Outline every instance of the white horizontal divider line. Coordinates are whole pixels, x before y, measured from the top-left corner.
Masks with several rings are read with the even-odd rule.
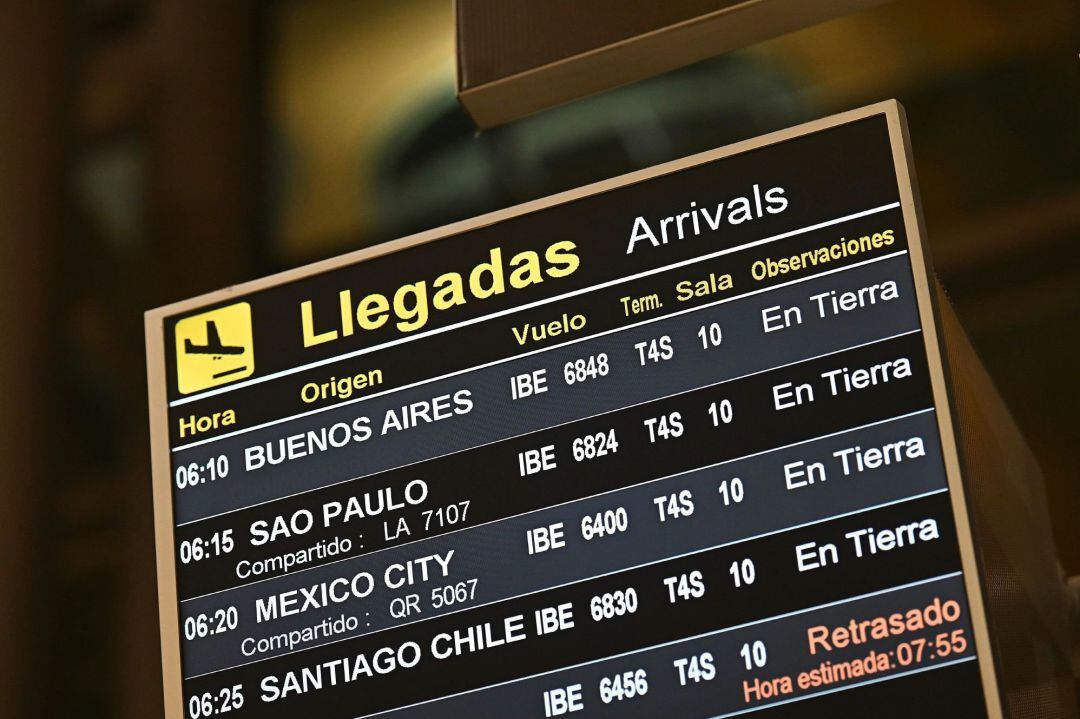
[[[779,620],[868,598],[894,592],[959,576],[961,572],[957,571],[827,603],[766,618],[645,647],[621,653],[493,684],[395,708],[359,716],[354,719],[365,719],[490,689],[581,667],[634,655],[640,653],[730,632],[768,622]],[[972,657],[933,665],[924,669],[946,666],[951,663],[976,659]],[[751,709],[738,711],[733,714],[744,713],[753,709],[766,708],[772,705],[763,705]],[[894,674],[881,679],[902,676],[904,674]],[[851,688],[851,684],[840,688]]]
[[[471,325],[585,294],[718,257],[878,213],[899,207],[899,201],[888,204],[728,248],[704,255],[568,292],[427,331],[414,334],[309,363],[171,401],[169,407],[178,406],[202,399],[340,361],[458,329]]]
[[[367,637],[463,612],[521,599],[526,597],[631,571],[749,542],[856,515],[861,514],[947,492],[947,487],[936,489],[858,509],[713,545],[650,561],[517,594],[386,627],[369,632],[360,633],[242,663],[200,674],[188,676],[185,680],[206,676],[262,662],[308,651],[363,637]]]
[[[567,425],[592,419],[655,402],[745,379],[752,376],[809,362],[921,332],[921,327],[903,332],[814,356],[751,372],[734,377],[653,398],[586,416],[574,418],[566,421],[475,445],[428,457],[323,485],[276,497],[200,518],[177,523],[176,528],[237,512],[261,505],[283,500],[411,466],[425,462],[479,449],[496,444],[547,431]]]

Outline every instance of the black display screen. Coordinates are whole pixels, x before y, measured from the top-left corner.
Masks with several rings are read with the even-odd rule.
[[[958,535],[931,377],[940,360],[928,355],[917,289],[927,271],[914,263],[886,113],[712,157],[699,158],[424,237],[370,258],[352,257],[162,317],[170,524],[184,717],[441,717],[726,717],[755,711],[769,717],[910,716],[919,711],[961,719],[987,716]]]

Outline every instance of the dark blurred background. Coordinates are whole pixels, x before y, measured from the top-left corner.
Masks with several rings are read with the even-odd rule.
[[[243,2],[239,0],[20,0],[4,3],[0,21],[0,715],[17,717],[111,717],[137,719],[162,716],[141,313],[147,308],[292,266],[882,99],[896,97],[907,107],[934,262],[969,332],[1044,468],[1062,564],[1080,574],[1080,478],[1075,450],[1080,442],[1080,42],[1077,0],[899,0],[488,132],[476,134],[453,96],[453,32],[450,0]]]

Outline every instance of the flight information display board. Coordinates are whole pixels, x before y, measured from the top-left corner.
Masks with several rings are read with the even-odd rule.
[[[910,716],[917,712],[962,719],[1001,715],[964,498],[900,107],[883,103],[150,312],[147,321],[163,658],[168,719],[314,717],[326,719],[488,717],[723,717],[758,711],[775,717]]]

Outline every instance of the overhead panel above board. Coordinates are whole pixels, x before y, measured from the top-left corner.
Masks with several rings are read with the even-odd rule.
[[[873,5],[883,4],[887,0],[680,0],[634,3],[629,13],[627,3],[616,0],[550,0],[540,3],[517,0],[456,0],[457,88],[459,100],[480,128],[495,126],[581,97],[633,82]]]

